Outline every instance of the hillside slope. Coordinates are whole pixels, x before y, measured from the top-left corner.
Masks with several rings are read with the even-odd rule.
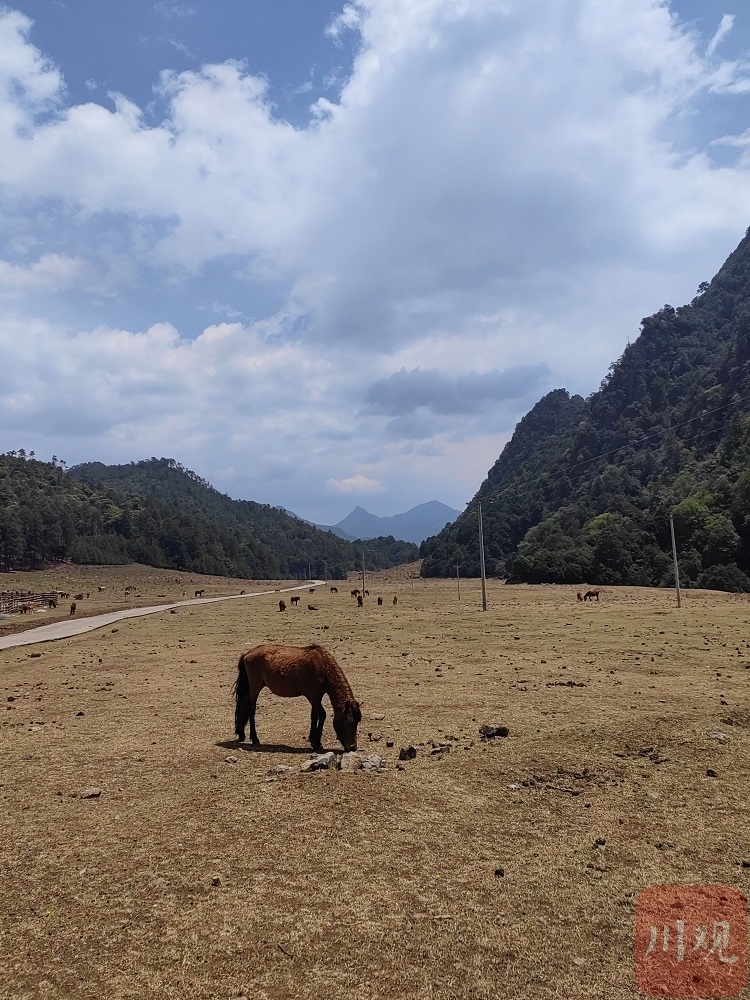
[[[138,562],[153,566],[244,578],[279,578],[312,575],[342,578],[361,565],[361,549],[331,534],[322,532],[272,507],[228,498],[171,459],[155,459],[126,466],[83,465],[65,472],[58,462],[43,463],[20,452],[0,455],[0,568],[36,567],[48,562],[69,559],[81,563],[116,564]],[[416,546],[390,539],[375,539],[368,547],[368,562],[374,568],[384,568],[416,558]]]
[[[599,390],[585,400],[558,389],[545,397],[523,419],[463,516],[421,546],[424,576],[449,575],[459,562],[465,575],[479,574],[476,504],[482,503],[488,572],[516,581],[648,585],[660,585],[672,582],[668,517],[673,513],[680,560],[681,582],[688,586],[750,591],[750,238],[748,234],[711,282],[703,284],[692,304],[675,309],[668,305],[642,321],[640,336],[611,367]]]

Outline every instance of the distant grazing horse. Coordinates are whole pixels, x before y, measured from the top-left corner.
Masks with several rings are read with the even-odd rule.
[[[286,610],[286,604],[284,600],[283,599],[279,601],[279,611],[282,612]]]
[[[48,602],[48,607],[52,609],[57,608],[58,604],[57,600],[53,599],[49,599]]]
[[[583,596],[583,601],[590,600],[591,602],[595,598],[598,603],[599,601],[600,590],[588,590]]]
[[[363,599],[362,595],[358,595],[357,598],[357,602],[359,608],[363,607]]]
[[[394,606],[397,605],[397,600],[398,602],[397,596],[394,595],[393,600],[393,602],[392,602]]]
[[[74,616],[76,611],[76,603],[72,603],[70,606],[69,616]]]
[[[359,589],[353,589],[351,592],[351,596],[354,597],[358,597],[360,593]]]
[[[292,596],[290,600],[291,600],[291,604],[296,605],[298,605],[300,599],[299,596]]]
[[[580,602],[584,601],[583,600],[583,598],[580,592],[578,592],[577,595],[577,600]]]
[[[377,600],[378,607],[383,605],[383,601],[382,597],[378,597]]]
[[[311,605],[313,604],[308,604],[308,606],[307,606],[309,611],[316,611],[318,610],[317,606]]]
[[[316,588],[312,587],[310,588],[309,589],[309,593],[311,594],[315,593],[315,589]]]
[[[337,587],[333,586],[331,587],[330,588],[330,593],[338,593]]]
[[[200,589],[202,590],[196,590],[194,594],[195,598],[202,597],[204,593],[204,590]]]
[[[346,751],[357,750],[357,727],[362,717],[361,709],[341,668],[329,652],[317,644],[301,647],[272,644],[262,644],[251,649],[239,658],[238,675],[234,690],[236,700],[235,719],[235,731],[239,742],[245,741],[245,726],[249,722],[251,744],[260,744],[255,725],[255,710],[258,696],[265,686],[274,694],[283,697],[306,697],[312,706],[309,740],[314,749],[322,750],[322,735],[326,714],[322,704],[323,697],[328,694],[334,711],[333,726],[339,740]]]
[[[29,604],[24,604],[20,606],[19,610],[20,614],[27,614],[31,612],[31,605]]]
[[[369,596],[369,590],[364,590],[364,596]]]

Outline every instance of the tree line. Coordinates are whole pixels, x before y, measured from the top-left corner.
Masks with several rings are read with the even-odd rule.
[[[362,547],[313,527],[270,506],[230,499],[172,459],[156,459],[127,466],[82,465],[68,470],[60,459],[44,462],[21,450],[0,455],[0,569],[33,568],[64,560],[94,564],[124,564],[136,562],[157,567],[214,575],[259,579],[323,576],[340,579],[361,566]],[[388,537],[367,541],[368,569],[386,568],[417,558],[417,546]]]

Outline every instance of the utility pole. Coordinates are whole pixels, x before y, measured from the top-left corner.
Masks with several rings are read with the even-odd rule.
[[[362,595],[364,598],[364,592],[366,588],[366,581],[365,558],[365,550],[363,547],[362,554]]]
[[[456,564],[456,575],[458,595],[458,599],[460,602],[460,585],[459,568],[459,564]]]
[[[483,535],[483,525],[481,504],[478,505],[479,530],[480,565],[482,586],[482,598],[483,612],[487,610],[486,584],[485,563]]]
[[[670,514],[670,526],[672,549],[674,570],[677,605],[678,609],[681,608],[681,600],[678,563],[673,518]]]

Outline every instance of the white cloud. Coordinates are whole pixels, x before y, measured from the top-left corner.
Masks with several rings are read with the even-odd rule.
[[[304,511],[328,490],[345,497],[374,489],[415,502],[433,495],[459,506],[453,470],[459,453],[478,484],[518,418],[549,387],[591,392],[643,317],[665,303],[687,301],[733,247],[750,219],[750,169],[742,154],[747,137],[710,133],[717,103],[748,88],[748,59],[718,60],[715,53],[733,25],[725,15],[706,52],[661,0],[504,0],[361,0],[348,4],[331,25],[330,36],[358,35],[357,57],[335,100],[317,100],[308,127],[294,128],[275,114],[268,81],[234,60],[182,73],[164,72],[157,84],[161,121],[116,93],[108,103],[67,104],[62,74],[34,46],[30,20],[15,12],[0,13],[0,190],[6,223],[27,254],[0,253],[0,288],[14,297],[0,334],[10,361],[0,377],[0,412],[9,433],[75,440],[79,459],[170,454],[227,488]],[[207,304],[227,319],[258,318],[188,332],[164,308],[163,287],[179,288],[195,314]],[[39,291],[64,295],[82,317],[92,296],[111,295],[107,323],[61,327]],[[197,283],[216,273],[233,276],[234,301],[223,286],[192,299]],[[740,148],[737,164],[719,166],[713,158],[717,145]],[[506,370],[530,374],[515,397],[499,376]],[[137,333],[123,317],[134,304],[152,319]],[[261,285],[275,304],[260,312],[252,297]],[[155,6],[163,16],[190,13],[182,4]]]
[[[59,254],[53,253],[44,255],[37,261],[26,265],[0,260],[0,292],[12,292],[41,291],[52,292],[75,288],[80,289],[96,294],[106,292],[109,286],[106,277],[88,261]]]
[[[723,40],[732,30],[734,25],[735,19],[735,15],[724,14],[717,29],[708,46],[706,54],[708,58],[712,57]]]
[[[369,494],[379,492],[383,489],[382,483],[375,479],[369,478],[361,474],[356,474],[343,479],[329,479],[327,485],[331,487],[335,492],[346,494]]]

